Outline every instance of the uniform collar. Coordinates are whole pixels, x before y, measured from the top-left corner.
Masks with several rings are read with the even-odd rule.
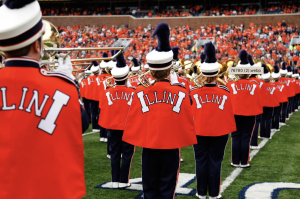
[[[204,84],[204,87],[216,87],[218,85],[215,83],[208,83]]]
[[[38,61],[34,59],[27,57],[15,57],[11,58],[7,58],[5,61],[5,67],[27,67],[40,68],[40,65]]]

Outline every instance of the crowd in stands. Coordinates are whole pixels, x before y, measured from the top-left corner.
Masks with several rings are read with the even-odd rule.
[[[283,2],[269,3],[264,9],[264,13],[267,14],[283,14],[296,13],[300,11],[300,4],[299,2],[291,1],[281,1]]]
[[[273,65],[277,62],[282,61],[290,62],[295,61],[296,65],[299,66],[299,54],[300,46],[288,46],[292,37],[300,33],[298,26],[288,25],[284,22],[276,24],[269,24],[266,26],[258,26],[252,23],[245,27],[244,25],[238,26],[225,24],[202,26],[197,29],[192,29],[187,25],[171,28],[170,41],[171,46],[176,46],[180,47],[180,59],[190,59],[194,61],[200,60],[200,54],[203,50],[204,46],[197,47],[196,45],[200,39],[215,37],[216,53],[218,60],[225,61],[229,59],[235,59],[241,49],[245,49],[252,55],[254,59],[263,59],[267,62]],[[133,38],[133,41],[123,55],[129,60],[133,57],[137,58],[142,65],[146,64],[146,56],[156,45],[157,40],[150,37],[155,27],[150,25],[147,27],[139,27],[135,29],[130,29],[125,25],[120,27],[114,26],[110,27],[102,26],[88,26],[80,27],[79,25],[71,27],[58,27],[62,41],[62,47],[106,47],[111,45],[120,38]],[[101,57],[103,51],[84,51],[72,52],[71,59],[82,58],[88,58]]]
[[[204,14],[204,16],[220,16],[239,15],[252,15],[256,14],[256,13],[259,8],[258,4],[253,4],[249,5],[230,5],[224,6],[220,5],[212,6],[209,10],[208,8]]]
[[[93,5],[95,6],[90,6],[83,8],[84,7],[78,8],[73,7],[71,8],[66,6],[60,7],[59,6],[50,8],[48,7],[42,8],[42,12],[44,16],[69,16],[102,15],[131,15],[138,18],[157,17],[178,17],[195,16],[199,16],[201,9],[200,5],[192,5],[184,7],[185,9],[181,8],[176,9],[172,7],[172,8],[159,9],[157,5],[152,8],[148,7],[149,6],[144,6],[144,11],[139,8],[133,8],[125,7],[117,8],[113,10],[108,9],[104,6]]]

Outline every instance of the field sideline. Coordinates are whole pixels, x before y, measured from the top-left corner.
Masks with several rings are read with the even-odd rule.
[[[242,189],[248,185],[261,182],[287,182],[300,183],[300,113],[296,112],[287,123],[287,126],[281,127],[281,131],[276,133],[257,154],[250,163],[252,168],[244,169],[241,173],[226,190],[222,193],[223,199],[239,199],[239,194]],[[111,181],[110,160],[106,158],[106,143],[99,142],[99,133],[95,133],[83,136],[85,152],[85,174],[87,194],[84,198],[89,199],[95,198],[104,199],[111,199],[120,198],[125,199],[134,198],[141,192],[135,191],[106,189],[94,188],[103,183]],[[185,162],[181,163],[180,173],[186,173],[195,174],[195,163],[192,145],[188,147],[182,148],[181,155]],[[231,140],[229,139],[226,149],[222,169],[222,182],[228,177],[234,169],[230,166],[231,154]],[[131,168],[131,178],[141,178],[141,155],[142,149],[136,146],[136,150]],[[278,199],[296,199],[300,198],[300,189],[287,189],[279,192]],[[195,196],[183,195],[177,195],[176,198],[181,199],[197,198]],[[188,186],[188,188],[196,189],[196,183],[194,182]],[[91,127],[86,131],[91,133]]]

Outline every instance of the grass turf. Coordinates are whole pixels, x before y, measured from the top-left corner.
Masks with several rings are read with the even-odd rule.
[[[243,170],[239,176],[235,180],[225,191],[222,195],[224,199],[236,199],[241,189],[250,184],[258,182],[289,182],[300,183],[299,172],[300,174],[300,155],[298,152],[300,148],[300,136],[299,131],[300,125],[297,121],[300,119],[300,115],[297,111],[286,124],[291,126],[281,127],[281,131],[276,133],[272,139],[261,149],[251,162],[251,168]],[[99,142],[99,133],[83,136],[85,152],[85,174],[87,194],[84,198],[89,199],[95,198],[106,199],[123,198],[121,199],[134,198],[139,192],[123,190],[103,189],[98,189],[94,187],[103,183],[111,180],[110,160],[106,158],[106,152],[107,148],[106,143]],[[181,163],[180,173],[195,173],[195,164],[193,147],[189,146],[181,149],[181,155],[185,162]],[[222,182],[235,169],[230,166],[231,158],[231,139],[229,138],[226,148],[225,154],[222,166]],[[137,147],[135,152],[131,168],[131,178],[136,178],[141,177],[141,148]],[[279,195],[278,199],[292,199],[299,198],[300,190],[282,190]],[[175,197],[180,199],[197,198],[194,196],[188,196],[180,195]],[[191,188],[196,188],[195,182],[188,187]],[[91,127],[86,132],[92,132]]]

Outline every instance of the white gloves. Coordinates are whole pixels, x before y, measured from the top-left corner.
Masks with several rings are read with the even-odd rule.
[[[132,86],[129,80],[127,78],[127,87],[132,87]]]
[[[57,72],[62,73],[66,75],[72,79],[73,80],[75,80],[75,78],[72,73],[73,68],[72,65],[70,56],[68,56],[64,59],[62,58],[66,55],[64,54],[59,54],[58,56],[57,54],[58,60],[58,68],[54,71]]]
[[[171,85],[179,83],[178,80],[177,74],[174,72],[173,71],[170,75],[171,84],[173,84]]]

